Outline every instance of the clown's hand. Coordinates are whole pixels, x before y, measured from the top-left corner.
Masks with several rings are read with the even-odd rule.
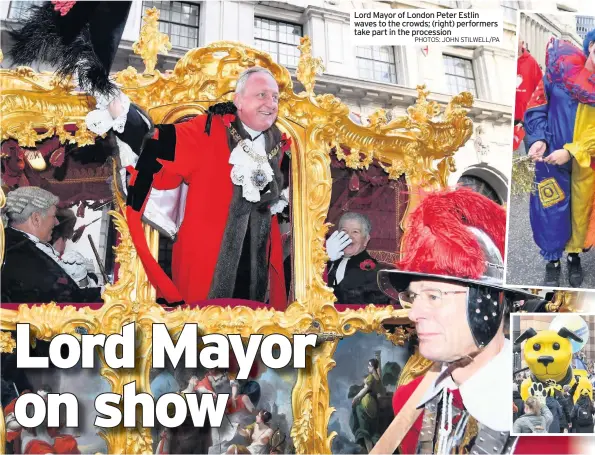
[[[547,144],[543,141],[539,140],[539,141],[534,142],[531,146],[528,152],[528,156],[534,161],[542,161],[542,158],[546,150],[547,146]]]
[[[346,233],[341,231],[336,231],[326,240],[326,248],[328,256],[331,261],[335,261],[343,257],[345,248],[353,242]]]
[[[566,150],[562,148],[553,152],[545,158],[543,160],[545,163],[557,165],[563,165],[567,163],[573,156]]]

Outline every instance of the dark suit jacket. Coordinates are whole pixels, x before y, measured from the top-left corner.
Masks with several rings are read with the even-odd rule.
[[[335,296],[337,297],[337,303],[341,304],[389,304],[389,298],[379,290],[377,283],[377,274],[379,269],[378,262],[370,256],[366,250],[355,256],[351,257],[347,263],[343,280],[338,284],[336,284],[336,273],[342,258],[328,263],[328,285],[333,288]]]
[[[5,255],[1,273],[1,300],[5,303],[48,303],[52,301],[59,303],[78,303],[101,302],[100,293],[100,288],[93,288],[81,289],[73,279],[55,261],[42,251],[24,234],[8,227],[5,231],[6,240]]]

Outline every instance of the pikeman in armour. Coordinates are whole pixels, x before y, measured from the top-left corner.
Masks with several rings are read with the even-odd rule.
[[[419,343],[419,354],[435,363],[429,373],[397,388],[393,400],[395,418],[371,453],[392,453],[400,445],[401,453],[496,453],[511,453],[516,443],[516,438],[510,436],[511,409],[509,383],[502,380],[502,373],[510,370],[512,363],[510,341],[504,336],[504,324],[512,301],[536,297],[520,291],[503,287],[503,260],[505,244],[506,214],[503,208],[472,190],[461,188],[456,190],[429,194],[413,213],[404,239],[402,260],[397,264],[397,270],[381,270],[378,279],[380,288],[392,299],[398,299],[404,308],[410,308],[409,317],[415,324]]]

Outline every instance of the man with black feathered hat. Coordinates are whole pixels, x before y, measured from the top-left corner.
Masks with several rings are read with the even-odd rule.
[[[132,239],[150,280],[164,299],[171,304],[219,298],[238,298],[270,303],[276,309],[285,310],[286,295],[280,233],[276,215],[286,208],[288,200],[288,162],[286,153],[291,143],[275,125],[278,110],[279,88],[273,76],[266,68],[254,67],[243,71],[238,80],[233,103],[221,103],[211,107],[207,115],[200,115],[185,123],[157,125],[146,137],[136,166],[128,168],[131,176],[128,186],[127,219]],[[174,247],[172,265],[173,282],[165,273],[151,255],[144,236],[141,220],[155,192],[176,188],[184,183],[188,184],[185,210]],[[145,116],[122,95],[103,105],[112,116],[105,121],[106,109],[91,112],[86,120],[90,129],[96,132],[104,131],[113,118],[113,128],[128,136],[126,140],[135,151],[147,129]]]
[[[435,362],[429,373],[397,388],[392,402],[396,417],[371,453],[392,453],[399,444],[402,453],[512,453],[517,439],[510,436],[511,407],[509,382],[502,380],[503,372],[510,371],[512,364],[511,344],[504,334],[504,323],[512,301],[534,296],[520,290],[503,287],[503,262],[506,226],[505,210],[485,197],[466,188],[456,190],[428,194],[412,215],[403,241],[402,258],[395,270],[380,270],[378,278],[380,288],[392,299],[398,299],[403,307],[410,308],[409,319],[415,323],[420,355]]]

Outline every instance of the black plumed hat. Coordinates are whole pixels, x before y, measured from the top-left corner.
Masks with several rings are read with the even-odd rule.
[[[64,16],[55,10],[52,2],[45,2],[41,5],[32,5],[28,16],[19,28],[10,32],[13,42],[7,54],[15,65],[29,65],[35,61],[45,62],[55,67],[58,75],[64,77],[78,74],[80,87],[95,94],[100,93],[106,95],[116,92],[116,87],[108,78],[123,32],[132,2],[128,1],[104,2],[88,1],[78,1]]]

